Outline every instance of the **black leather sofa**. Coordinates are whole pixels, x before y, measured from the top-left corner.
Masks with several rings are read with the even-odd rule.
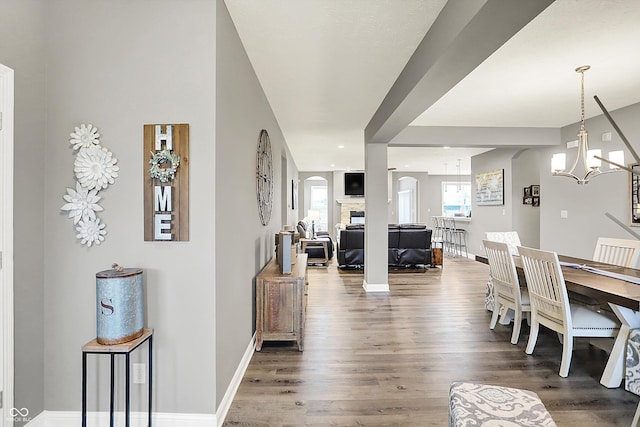
[[[388,267],[411,267],[431,265],[431,240],[432,230],[421,224],[390,224],[388,228]],[[338,251],[338,263],[341,268],[362,268],[364,264],[364,224],[352,224],[341,230]]]

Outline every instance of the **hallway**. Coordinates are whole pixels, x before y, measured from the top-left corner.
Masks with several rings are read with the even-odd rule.
[[[491,313],[484,309],[485,286],[488,274],[488,266],[467,259],[446,257],[444,270],[430,270],[424,273],[395,273],[390,276],[390,293],[366,294],[363,290],[361,272],[341,272],[334,266],[309,268],[309,294],[304,352],[300,353],[288,344],[266,343],[262,351],[255,353],[225,421],[224,426],[384,426],[447,426],[449,384],[456,380],[495,384],[528,389],[537,392],[559,426],[629,426],[639,398],[621,389],[606,389],[598,383],[608,355],[582,341],[576,341],[570,375],[566,380],[558,376],[561,346],[556,336],[542,331],[533,357],[524,353],[529,328],[524,324],[518,345],[510,345],[511,327],[498,325],[494,332],[488,329]]]

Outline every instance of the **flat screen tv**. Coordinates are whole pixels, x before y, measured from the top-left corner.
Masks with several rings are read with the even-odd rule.
[[[365,196],[365,191],[364,172],[346,172],[344,176],[344,181],[345,185],[344,192],[345,195],[356,196]]]

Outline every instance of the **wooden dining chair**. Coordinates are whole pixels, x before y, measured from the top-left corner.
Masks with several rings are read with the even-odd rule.
[[[633,268],[636,264],[640,255],[640,240],[633,240],[599,237],[596,246],[593,258],[596,261],[631,268]]]
[[[499,232],[485,232],[485,236],[486,240],[500,242],[507,244],[512,255],[518,255],[516,247],[521,245],[518,233],[515,231],[501,231]],[[487,285],[485,301],[486,310],[493,311],[494,304],[495,300],[494,295],[493,284],[490,276]]]
[[[557,253],[519,246],[518,250],[522,259],[526,282],[531,304],[531,328],[526,353],[532,354],[537,340],[540,324],[562,335],[563,348],[561,365],[559,373],[560,377],[567,377],[572,355],[574,337],[615,337],[619,330],[619,323],[607,314],[591,310],[582,305],[569,303],[568,295],[564,278]]]
[[[506,243],[483,240],[483,245],[485,249],[489,264],[490,274],[490,279],[493,285],[494,295],[494,306],[490,326],[491,331],[495,328],[499,315],[502,310],[512,309],[514,313],[514,324],[511,339],[511,344],[517,344],[521,328],[524,313],[528,314],[531,310],[530,302],[528,293],[526,289],[521,289],[514,261],[509,248]]]

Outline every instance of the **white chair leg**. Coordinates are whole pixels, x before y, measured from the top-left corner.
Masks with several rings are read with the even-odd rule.
[[[640,403],[639,403],[637,408],[633,419],[631,425],[631,427],[637,427],[640,420]]]
[[[573,344],[573,336],[570,334],[563,334],[563,345],[562,360],[559,375],[564,378],[568,376],[570,364],[572,356]]]
[[[513,319],[513,316],[514,310],[510,308],[503,306],[501,310],[501,314],[499,322],[502,325],[509,325]]]
[[[516,344],[518,343],[522,320],[522,312],[515,311],[514,319],[514,323],[513,330],[511,338],[511,343],[515,345]]]
[[[494,307],[490,324],[490,329],[493,330],[496,326],[499,315],[501,305],[497,301],[494,303]]]
[[[532,354],[536,344],[539,330],[539,325],[534,316],[531,327],[527,346],[525,352],[530,355]]]

